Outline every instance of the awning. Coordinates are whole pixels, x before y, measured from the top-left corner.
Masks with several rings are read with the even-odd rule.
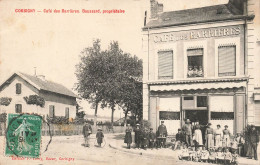
[[[195,90],[212,89],[222,89],[231,88],[229,89],[235,88],[246,87],[246,82],[218,82],[220,83],[215,82],[213,83],[199,83],[181,84],[177,84],[153,85],[151,83],[150,88],[150,90],[153,91],[170,91],[187,90]]]

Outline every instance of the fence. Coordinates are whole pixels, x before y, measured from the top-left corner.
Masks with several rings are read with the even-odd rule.
[[[42,136],[49,136],[51,132],[52,137],[53,136],[76,135],[82,135],[83,125],[69,124],[52,124],[42,123]],[[122,133],[125,131],[124,126],[114,126],[112,130],[111,127],[103,125],[104,126],[97,126],[97,127],[102,129],[104,133]],[[5,135],[6,127],[4,123],[0,123],[0,136]],[[91,133],[96,133],[96,130],[95,130],[92,125],[93,132]]]

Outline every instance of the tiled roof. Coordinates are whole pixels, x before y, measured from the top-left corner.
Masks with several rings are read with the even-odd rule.
[[[34,76],[19,72],[21,73],[17,74],[20,75],[27,80],[29,80],[29,84],[30,82],[34,83],[30,85],[36,85],[40,90],[44,90],[46,91],[55,93],[65,95],[65,96],[78,97],[77,95],[76,95],[70,90],[62,85],[51,81],[45,80],[43,80]]]
[[[230,4],[221,4],[223,5],[218,5],[192,9],[175,11],[165,12],[159,14],[157,19],[151,20],[149,23],[148,21],[147,25],[142,29],[163,27],[181,25],[188,24],[192,24],[206,22],[222,21],[232,19],[237,19],[246,18],[243,15],[242,11],[239,10]]]

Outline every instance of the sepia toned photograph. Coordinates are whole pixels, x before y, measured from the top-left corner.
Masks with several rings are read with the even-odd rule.
[[[79,165],[182,165],[220,164],[227,165],[259,165],[260,148],[259,144],[260,130],[260,0],[127,0],[123,1],[117,0],[45,0],[0,0],[0,165],[68,165],[72,164]]]

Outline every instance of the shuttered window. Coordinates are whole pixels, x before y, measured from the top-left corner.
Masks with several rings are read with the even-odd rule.
[[[234,46],[220,46],[222,47],[218,47],[218,75],[221,76],[235,76],[236,74],[236,47]]]
[[[22,104],[15,104],[15,112],[18,113],[22,113]]]
[[[49,108],[49,117],[53,118],[55,115],[55,106],[54,105],[50,105]]]
[[[162,51],[158,52],[158,79],[172,79],[173,77],[173,51]]]
[[[16,94],[21,94],[21,85],[22,84],[18,83],[16,85]]]

